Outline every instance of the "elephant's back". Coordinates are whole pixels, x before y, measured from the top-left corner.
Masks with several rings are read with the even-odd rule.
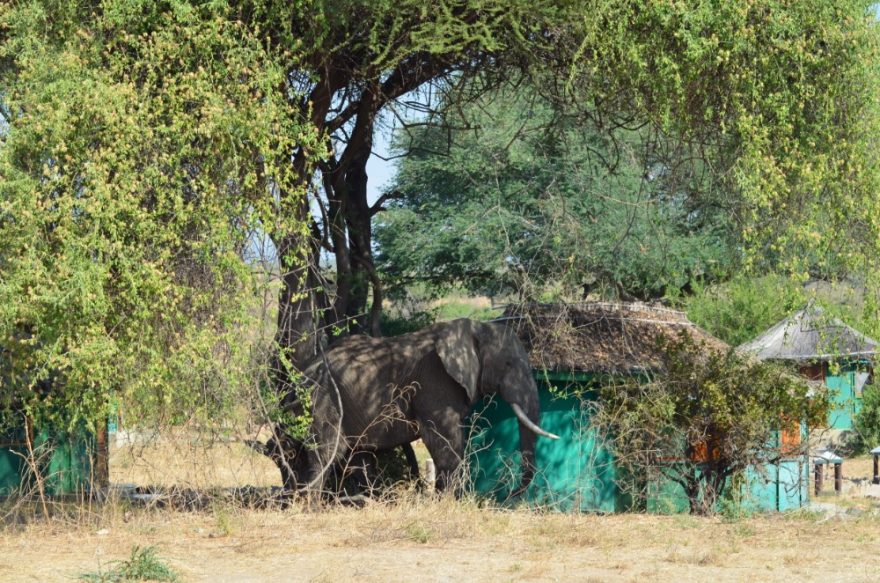
[[[384,381],[390,369],[395,368],[395,353],[384,339],[360,335],[355,335],[343,338],[330,346],[326,352],[326,361],[329,365],[329,371],[337,383],[347,386],[362,386]]]
[[[408,402],[399,400],[407,369],[413,366],[402,360],[397,347],[386,339],[380,339],[363,336],[353,336],[341,340],[326,352],[329,368],[324,368],[324,374],[332,376],[332,381],[325,377],[322,383],[324,391],[331,391],[334,387],[339,389],[338,397],[345,412],[345,429],[350,436],[366,435],[364,443],[372,443],[380,447],[392,446],[414,439],[412,427],[406,423],[399,424],[389,422],[400,411],[407,416]]]

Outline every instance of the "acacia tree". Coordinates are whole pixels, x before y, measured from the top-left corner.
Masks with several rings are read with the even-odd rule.
[[[335,257],[335,282],[328,324],[353,321],[356,328],[377,331],[382,292],[372,257],[372,219],[387,197],[369,205],[366,195],[366,167],[380,110],[406,108],[401,98],[426,87],[446,95],[460,87],[453,99],[426,99],[455,109],[462,99],[524,75],[551,100],[571,105],[600,132],[623,126],[649,127],[675,138],[683,147],[679,158],[704,161],[725,191],[732,217],[757,257],[794,249],[791,258],[801,258],[803,247],[823,247],[831,258],[855,260],[846,242],[832,236],[834,226],[853,218],[840,215],[841,207],[865,217],[865,237],[872,246],[870,220],[874,174],[867,137],[872,135],[875,31],[868,2],[825,3],[806,1],[785,8],[769,1],[737,6],[721,2],[694,7],[646,2],[505,2],[476,0],[439,3],[433,10],[418,2],[320,2],[300,4],[297,9],[269,2],[236,4],[236,15],[268,31],[274,43],[296,48],[290,71],[300,110],[324,134],[331,155],[317,164],[321,218],[314,224],[318,242]],[[317,260],[313,243],[275,232],[285,280],[280,300],[278,343],[294,365],[314,353],[315,307],[323,303],[315,295],[319,282],[310,282]],[[308,152],[299,152],[293,164],[305,184],[316,176],[305,160]],[[309,249],[312,275],[302,268],[302,249]],[[373,293],[370,324],[364,323],[370,287]],[[306,206],[301,205],[302,219],[309,220]]]
[[[307,240],[282,232],[269,232],[279,252],[284,288],[280,296],[277,341],[292,363],[299,364],[314,354],[315,328],[322,324],[327,331],[340,323],[345,330],[368,330],[377,335],[383,291],[372,259],[372,221],[387,197],[368,202],[366,165],[371,152],[380,112],[389,106],[406,107],[399,99],[419,90],[443,92],[476,71],[535,61],[534,52],[549,50],[556,35],[550,32],[576,14],[564,3],[487,0],[441,3],[432,9],[423,2],[357,1],[306,2],[293,11],[287,3],[239,3],[235,13],[269,31],[273,42],[296,48],[288,77],[297,97],[296,106],[324,136],[329,153],[314,168],[308,164],[310,151],[297,151],[292,162],[304,185],[316,180],[320,188],[313,192],[320,211],[313,224],[314,238]],[[317,256],[320,247],[332,254],[334,262],[332,297],[326,298],[327,286],[317,278]],[[303,220],[310,220],[307,206],[301,206]],[[319,318],[316,313],[319,306],[327,309]]]
[[[15,308],[4,315],[4,339],[32,356],[45,349],[11,340],[18,328],[73,329],[41,339],[66,365],[101,371],[107,379],[123,369],[143,372],[142,378],[172,378],[162,359],[175,333],[161,322],[191,323],[208,338],[224,326],[210,326],[189,311],[196,304],[217,315],[221,306],[197,300],[180,281],[180,257],[198,258],[218,275],[236,273],[249,226],[270,236],[277,251],[282,279],[278,296],[276,379],[282,394],[289,383],[287,372],[315,354],[321,324],[376,330],[382,295],[372,257],[372,219],[384,201],[368,204],[366,166],[381,110],[397,111],[416,90],[448,91],[478,76],[487,90],[514,75],[532,76],[550,98],[576,104],[598,129],[644,123],[682,140],[696,158],[724,161],[715,173],[724,177],[749,244],[776,253],[818,247],[855,262],[849,243],[858,238],[876,248],[874,147],[865,137],[877,134],[873,110],[875,30],[868,2],[803,0],[784,6],[769,0],[746,3],[710,2],[699,5],[632,1],[413,0],[166,0],[28,0],[2,6],[2,92],[8,135],[3,145],[3,281],[29,281],[4,287]],[[78,281],[102,303],[65,311]],[[335,257],[335,282],[321,282],[317,261],[321,246]],[[144,367],[142,354],[123,363],[116,351],[123,343],[153,356]],[[859,231],[843,243],[828,235],[855,218]],[[48,289],[26,274],[41,262]],[[43,289],[54,290],[44,302],[20,301]],[[53,244],[30,247],[34,233]],[[201,354],[210,360],[213,344],[204,340]],[[130,302],[113,287],[126,282]],[[116,213],[118,201],[129,201],[130,211]],[[71,110],[68,96],[85,105]]]
[[[276,90],[286,79],[277,54],[248,28],[210,9],[152,3],[29,2],[3,8],[0,89],[4,127],[0,153],[0,354],[3,406],[18,413],[63,415],[65,422],[93,421],[107,415],[109,397],[120,390],[131,397],[132,415],[158,418],[229,408],[237,399],[234,378],[247,373],[248,351],[240,348],[253,303],[252,270],[242,259],[251,231],[261,224],[296,230],[301,223],[267,188],[267,182],[305,198],[286,160],[294,148],[320,149],[318,135]],[[49,394],[35,389],[51,377],[57,386]]]
[[[427,118],[425,125],[398,132],[395,148],[406,155],[400,159],[394,188],[399,196],[376,218],[379,270],[393,291],[421,281],[437,293],[453,285],[478,293],[514,293],[533,298],[552,290],[580,298],[594,290],[619,297],[656,298],[688,287],[693,279],[711,281],[731,271],[736,233],[714,178],[702,162],[687,163],[688,149],[678,149],[672,139],[656,135],[649,129],[600,129],[567,107],[538,94],[531,85],[496,89],[465,105],[451,95],[456,107]]]

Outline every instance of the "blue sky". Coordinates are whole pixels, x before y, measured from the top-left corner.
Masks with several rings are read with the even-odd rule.
[[[378,157],[376,154],[387,157],[389,153],[390,137],[390,131],[379,131],[374,138],[373,153],[367,163],[368,187],[368,200],[370,204],[373,204],[381,194],[390,184],[391,179],[395,176],[395,163],[392,159],[387,161]]]

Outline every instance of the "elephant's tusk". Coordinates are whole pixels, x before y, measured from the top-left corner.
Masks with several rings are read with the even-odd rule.
[[[515,414],[521,423],[522,423],[532,431],[538,435],[553,439],[559,439],[559,436],[548,432],[544,430],[528,418],[524,412],[518,404],[514,403],[511,406]]]

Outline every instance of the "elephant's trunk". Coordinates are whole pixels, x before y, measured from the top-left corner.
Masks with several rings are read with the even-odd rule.
[[[521,496],[527,489],[534,477],[536,471],[535,458],[535,449],[536,435],[529,426],[520,421],[519,425],[520,445],[522,468],[521,480],[519,486],[511,492],[510,497],[513,498]]]
[[[533,479],[536,471],[535,458],[535,450],[536,436],[539,435],[553,439],[557,439],[559,437],[542,429],[538,424],[540,415],[539,414],[540,409],[536,398],[528,398],[523,403],[526,409],[514,400],[509,401],[511,407],[519,422],[519,431],[522,466],[521,480],[519,486],[511,493],[511,497],[519,496],[524,493]]]

